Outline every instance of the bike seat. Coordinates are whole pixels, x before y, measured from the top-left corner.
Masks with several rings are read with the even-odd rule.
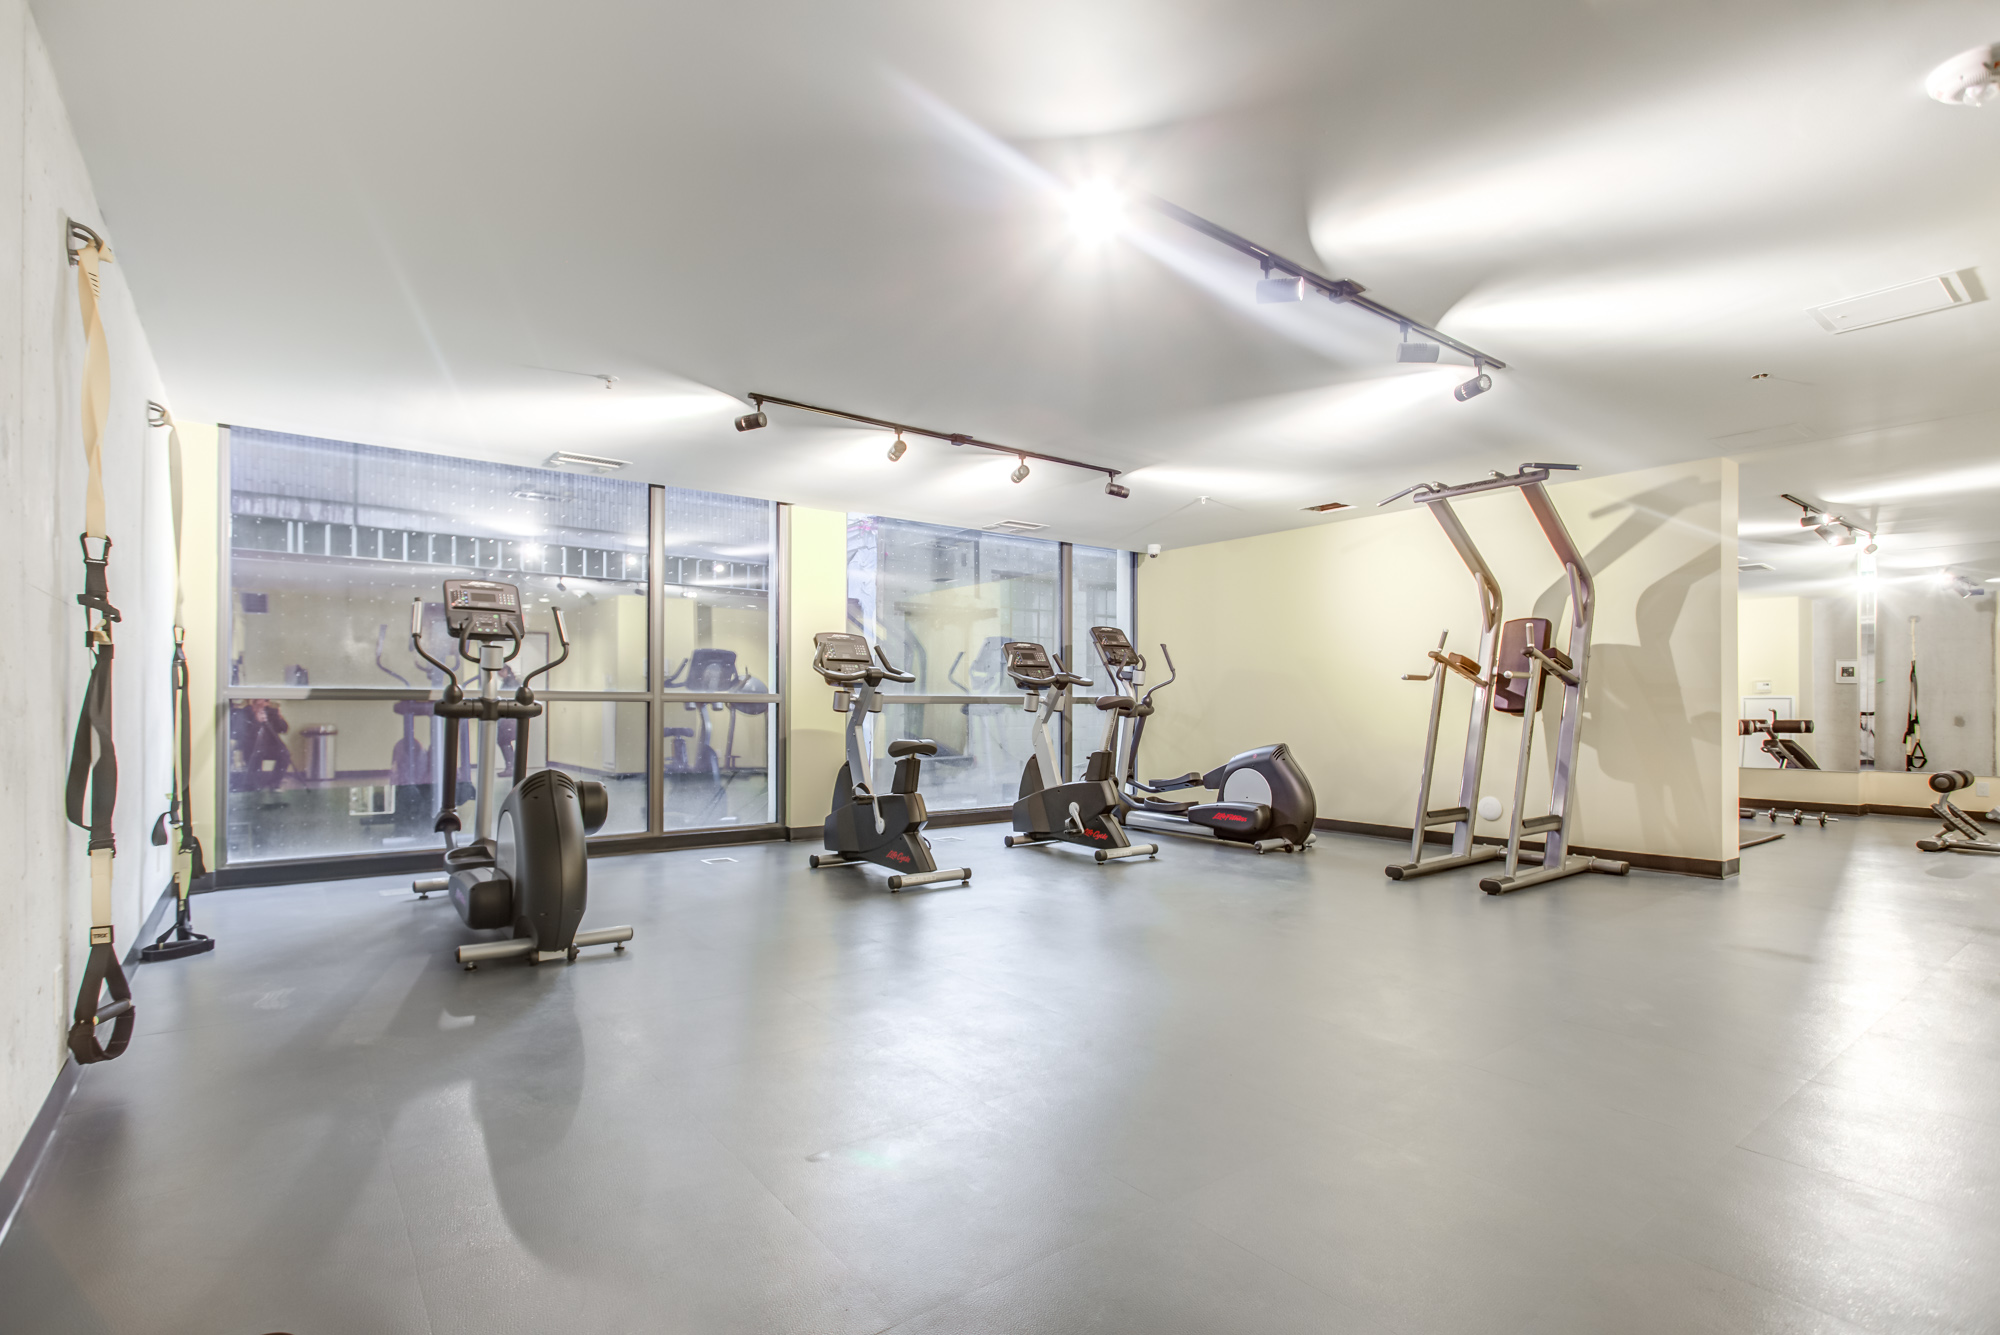
[[[1122,693],[1096,697],[1094,704],[1098,710],[1132,712],[1137,708],[1136,702]]]
[[[900,739],[888,742],[887,753],[890,758],[899,758],[912,755],[923,756],[933,756],[937,754],[938,747],[934,741],[927,739]]]

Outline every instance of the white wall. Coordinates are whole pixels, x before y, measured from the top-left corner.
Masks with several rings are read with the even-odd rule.
[[[1373,517],[1169,552],[1140,566],[1137,639],[1143,652],[1167,641],[1180,673],[1148,728],[1145,771],[1162,774],[1211,767],[1236,751],[1276,741],[1289,741],[1314,784],[1321,817],[1408,829],[1413,817],[1431,687],[1399,679],[1429,667],[1425,654],[1447,627],[1456,652],[1476,652],[1478,609],[1472,580],[1432,515],[1407,503]],[[1551,497],[1596,575],[1599,603],[1579,771],[1576,844],[1722,865],[1737,857],[1736,469],[1727,459],[1554,484]],[[1506,491],[1460,501],[1457,510],[1503,585],[1505,617],[1562,616],[1562,571],[1518,493]],[[1496,713],[1489,728],[1483,792],[1510,799],[1519,723]],[[1454,795],[1468,694],[1454,682],[1440,739],[1438,806]],[[1530,813],[1546,798],[1546,770],[1531,772]],[[1504,834],[1503,822],[1480,826],[1481,834]],[[1535,754],[1545,762],[1549,744],[1538,737]]]
[[[62,249],[68,217],[104,232],[116,253],[117,233],[103,222],[44,47],[23,0],[0,0],[0,363],[0,523],[9,557],[0,587],[0,681],[5,683],[8,716],[0,730],[0,842],[9,863],[0,888],[0,1158],[10,1157],[64,1061],[67,1017],[85,954],[90,912],[85,835],[65,821],[63,795],[70,736],[90,664],[82,640],[80,533],[84,479],[79,421],[82,338],[74,275]],[[163,397],[122,263],[105,268],[103,308],[113,383],[105,456],[112,599],[124,615],[116,633],[114,723],[121,778],[116,816],[115,926],[122,953],[170,875],[168,857],[147,840],[169,784],[167,665],[171,642],[171,530],[166,498],[165,434],[145,428],[145,401]]]

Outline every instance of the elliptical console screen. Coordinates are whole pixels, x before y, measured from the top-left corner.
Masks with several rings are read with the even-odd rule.
[[[1140,658],[1124,631],[1118,627],[1100,626],[1091,628],[1090,632],[1100,657],[1107,667],[1113,669],[1139,666]]]
[[[524,639],[525,631],[518,588],[511,584],[478,580],[451,580],[444,583],[444,596],[447,630],[454,638],[479,640]]]

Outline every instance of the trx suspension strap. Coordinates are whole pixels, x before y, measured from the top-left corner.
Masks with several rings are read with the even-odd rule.
[[[1906,771],[1922,771],[1929,762],[1921,740],[1917,662],[1917,617],[1911,617],[1910,625],[1911,660],[1906,728],[1903,737]]]
[[[177,427],[169,411],[160,403],[148,402],[148,425],[167,428],[170,493],[175,549],[175,578],[174,645],[170,667],[172,728],[175,734],[172,787],[168,807],[155,824],[150,841],[157,847],[168,844],[170,826],[180,832],[172,887],[176,899],[174,924],[140,952],[142,962],[164,961],[212,950],[214,939],[193,930],[189,900],[196,879],[206,875],[204,852],[195,833],[192,806],[192,728],[189,666],[184,646],[182,567],[183,517],[183,463]],[[177,860],[184,855],[188,859],[185,868]]]
[[[92,666],[74,738],[66,795],[68,820],[87,830],[92,892],[90,948],[68,1035],[68,1047],[80,1064],[111,1060],[127,1049],[135,1017],[129,987],[113,943],[112,896],[117,765],[113,743],[112,706],[113,627],[121,613],[109,602],[107,564],[112,543],[107,534],[103,488],[102,441],[109,410],[110,384],[108,352],[98,306],[100,265],[113,260],[107,243],[92,229],[71,220],[68,229],[68,257],[78,270],[78,294],[86,342],[81,420],[86,466],[85,528],[81,536],[86,586],[76,599],[86,610],[85,646],[92,655]],[[111,1042],[101,1043],[96,1029],[105,1022],[113,1024]]]

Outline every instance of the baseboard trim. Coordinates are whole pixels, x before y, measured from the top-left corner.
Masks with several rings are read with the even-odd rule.
[[[0,1174],[0,1244],[4,1241],[24,1204],[53,1139],[60,1118],[76,1088],[81,1068],[73,1057],[66,1057],[64,1063],[4,1174]]]
[[[1597,848],[1573,845],[1571,850],[1580,855],[1627,862],[1636,867],[1717,880],[1737,875],[1740,869],[1740,859],[1706,859]],[[1396,840],[1407,845],[1413,833],[1409,828],[1320,817],[1315,822],[1316,829]],[[1450,836],[1442,831],[1428,831],[1425,840],[1426,844],[1450,844]],[[1506,839],[1495,836],[1475,836],[1475,844],[1504,847]],[[1522,850],[1539,855],[1544,849],[1541,841],[1523,841]]]

